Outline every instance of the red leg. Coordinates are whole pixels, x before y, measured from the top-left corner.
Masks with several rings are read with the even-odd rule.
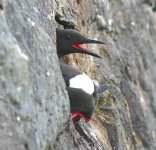
[[[71,114],[72,121],[73,120],[74,120],[78,118],[81,118],[86,122],[90,121],[82,114],[84,113],[79,112],[75,112]]]

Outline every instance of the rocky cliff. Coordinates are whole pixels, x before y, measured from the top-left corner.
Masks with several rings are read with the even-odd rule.
[[[123,0],[118,1],[114,0],[109,1],[107,0],[77,0],[75,1],[63,0],[0,0],[0,146],[2,150],[70,150],[74,149],[91,150],[133,150],[137,149],[144,150],[152,150],[156,149],[156,84],[156,19],[156,2],[153,0],[133,0],[129,1]],[[63,61],[81,69],[94,79],[96,79],[101,83],[106,83],[110,85],[110,90],[101,95],[98,105],[90,122],[86,124],[82,121],[74,125],[69,118],[69,100],[61,74],[59,66],[59,62],[56,51],[56,27],[63,28],[69,28],[76,29],[83,33],[88,37],[94,39],[99,39],[107,42],[107,46],[103,46],[89,45],[89,48],[97,51],[104,59],[96,59],[92,57],[79,54],[71,55],[63,59]]]

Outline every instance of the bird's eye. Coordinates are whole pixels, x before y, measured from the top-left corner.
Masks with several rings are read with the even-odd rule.
[[[71,39],[71,36],[70,35],[66,35],[66,39],[69,39],[67,40]]]

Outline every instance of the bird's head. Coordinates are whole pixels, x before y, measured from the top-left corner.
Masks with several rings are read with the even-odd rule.
[[[68,54],[73,53],[81,53],[91,55],[95,57],[102,58],[99,55],[87,49],[82,47],[82,44],[87,44],[91,43],[98,44],[104,44],[106,43],[97,40],[93,40],[89,39],[82,35],[78,32],[75,30],[70,29],[66,29],[62,30],[58,29],[56,30],[57,40],[57,48],[58,56],[61,57]]]

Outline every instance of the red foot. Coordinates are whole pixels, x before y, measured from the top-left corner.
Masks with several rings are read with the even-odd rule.
[[[72,120],[76,120],[77,118],[81,118],[86,122],[90,121],[82,114],[84,113],[79,112],[75,112],[71,114],[71,116]]]

